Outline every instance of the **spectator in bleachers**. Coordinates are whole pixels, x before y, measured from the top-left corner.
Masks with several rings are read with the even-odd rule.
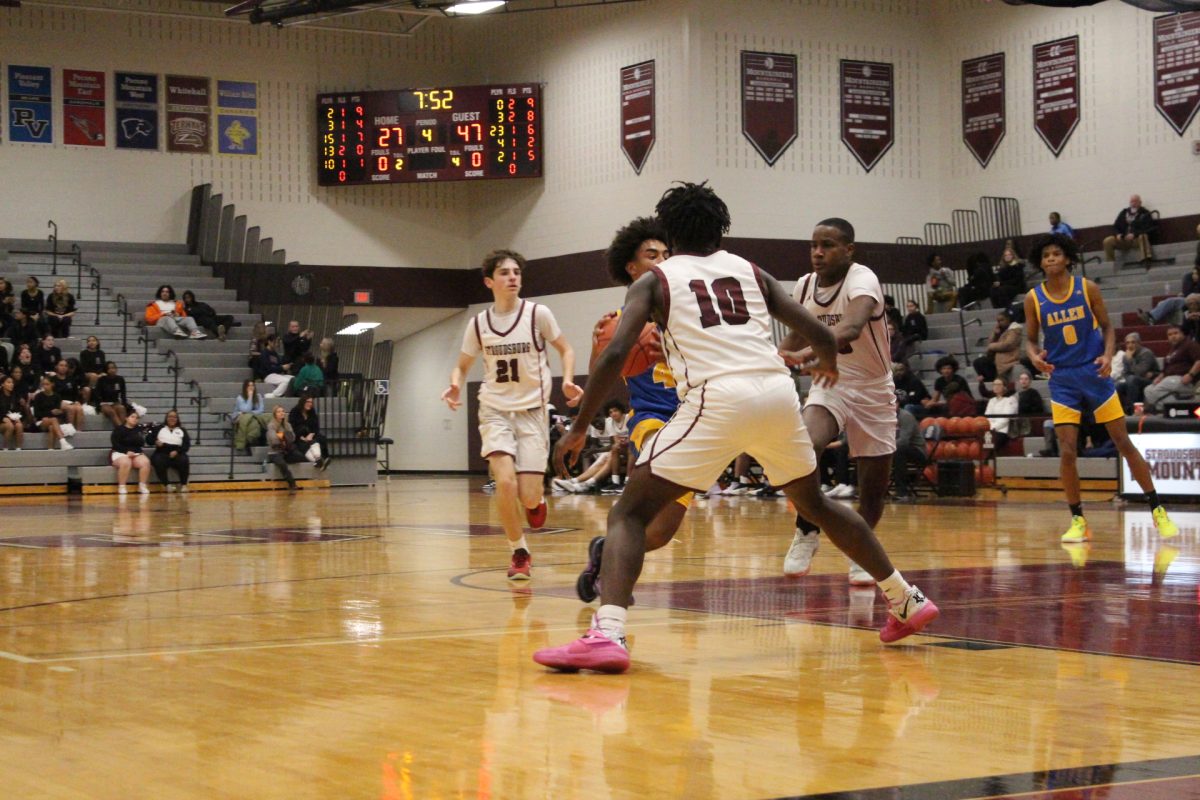
[[[38,327],[39,332],[43,330],[44,324],[43,315],[45,308],[45,300],[43,292],[39,288],[39,279],[30,275],[26,280],[26,290],[20,294],[20,307],[26,314]]]
[[[916,302],[909,299],[906,303],[906,314],[900,327],[901,334],[912,343],[925,341],[929,335],[927,321],[925,317],[920,311]]]
[[[25,344],[32,348],[37,345],[41,338],[40,332],[35,320],[31,317],[21,308],[17,308],[14,312],[13,319],[8,328],[8,338],[16,347]]]
[[[81,372],[87,379],[89,386],[94,387],[99,379],[106,372],[106,355],[100,347],[100,340],[95,336],[89,336],[86,341],[85,348],[80,354],[79,359]]]
[[[1006,310],[1002,310],[997,313],[995,326],[990,336],[985,354],[974,360],[972,365],[977,374],[980,385],[980,395],[987,398],[990,394],[985,387],[985,382],[990,382],[998,378],[1005,382],[1013,381],[1025,368],[1020,364],[1024,335],[1023,326],[1013,320],[1011,314]]]
[[[26,343],[17,346],[16,355],[14,362],[14,366],[20,366],[24,369],[26,374],[38,377],[42,374],[38,369],[33,354],[32,346]],[[39,379],[36,383],[40,383]]]
[[[286,411],[282,406],[277,405],[273,408],[271,421],[268,425],[267,438],[269,450],[268,461],[278,466],[284,477],[290,491],[296,491],[299,487],[288,465],[305,461],[304,455],[297,451],[295,444],[296,440],[295,433],[287,419]]]
[[[993,271],[986,253],[976,252],[968,258],[966,265],[968,276],[966,284],[959,288],[957,294],[957,304],[964,309],[977,306],[980,301],[989,297],[994,280]]]
[[[314,355],[309,351],[301,356],[301,366],[292,382],[291,390],[297,395],[306,394],[320,395],[325,385],[323,371],[316,365]]]
[[[0,375],[6,375],[10,367],[10,360],[8,354],[8,348],[3,345],[3,343],[0,343]]]
[[[49,376],[54,383],[56,393],[61,399],[61,407],[65,413],[64,421],[74,425],[77,430],[84,430],[84,422],[83,399],[81,395],[81,380],[77,377],[70,374],[70,368],[67,361],[60,359],[57,364],[53,374]]]
[[[123,423],[114,428],[110,437],[111,445],[110,461],[118,473],[118,495],[127,495],[126,485],[130,471],[137,468],[138,474],[138,490],[140,494],[149,495],[149,489],[147,483],[151,466],[150,460],[144,455],[145,435],[137,426],[139,416],[136,411],[130,410]]]
[[[893,377],[899,405],[904,408],[918,420],[928,415],[924,402],[930,398],[929,393],[922,381],[905,363],[894,363],[892,367],[893,371]]]
[[[947,384],[951,381],[962,383],[962,379],[957,374],[959,367],[957,360],[952,356],[947,355],[939,358],[935,364],[935,368],[940,376],[935,380],[932,394],[922,402],[927,416],[945,412],[948,399],[946,393]]]
[[[1112,455],[1116,454],[1105,426],[1096,424],[1091,410],[1086,410],[1082,413],[1079,428],[1077,449],[1080,457],[1092,457],[1105,454],[1110,446],[1113,451]],[[1044,423],[1043,434],[1045,447],[1037,454],[1043,457],[1057,457],[1059,453],[1057,438],[1052,421],[1048,420]]]
[[[898,330],[903,326],[903,316],[895,304],[895,301],[891,294],[884,294],[884,312],[887,320],[893,322]]]
[[[221,341],[226,341],[227,330],[235,326],[234,316],[217,314],[211,306],[196,299],[194,292],[187,290],[182,294],[182,301],[185,312],[189,318],[194,319],[197,325]]]
[[[1004,447],[1009,440],[1012,421],[1011,415],[1017,414],[1019,410],[1019,401],[1017,396],[1009,392],[1008,383],[997,377],[992,383],[991,396],[986,406],[984,414],[989,418],[989,424],[992,434],[994,447],[998,449]]]
[[[190,437],[186,429],[182,427],[177,410],[171,409],[166,414],[164,423],[157,431],[155,438],[155,448],[150,457],[150,462],[159,480],[169,493],[177,488],[169,482],[169,470],[174,469],[179,474],[178,491],[187,492],[190,467],[188,453],[191,443]]]
[[[194,319],[187,316],[183,303],[177,300],[173,287],[169,285],[161,285],[156,293],[156,297],[146,306],[145,320],[148,325],[153,325],[178,338],[206,339],[207,335],[201,330]]]
[[[1074,239],[1075,235],[1074,229],[1070,225],[1063,221],[1058,212],[1053,211],[1049,213],[1050,234],[1061,234],[1069,238]]]
[[[311,330],[301,330],[299,321],[293,320],[288,323],[288,330],[283,334],[282,341],[284,350],[283,359],[284,368],[294,374],[301,368],[303,355],[309,352],[314,334]]]
[[[32,350],[33,365],[41,374],[53,374],[58,363],[62,358],[61,350],[56,346],[55,337],[51,334],[47,334],[42,338],[40,346]]]
[[[1115,261],[1115,254],[1118,249],[1124,251],[1138,248],[1141,263],[1148,264],[1153,258],[1149,237],[1156,227],[1156,223],[1149,211],[1143,207],[1140,195],[1134,193],[1129,200],[1129,206],[1118,213],[1113,226],[1114,233],[1103,240],[1106,261]]]
[[[956,376],[945,384],[943,391],[946,402],[947,414],[953,417],[974,417],[978,412],[977,405],[964,379],[960,376]]]
[[[234,446],[246,455],[251,455],[250,444],[263,436],[270,421],[270,416],[264,413],[264,403],[262,397],[258,394],[254,380],[244,381],[242,392],[235,400],[235,406],[231,419],[234,426]]]
[[[953,274],[949,268],[944,266],[940,254],[935,252],[930,254],[927,258],[928,271],[925,283],[927,298],[927,306],[926,313],[936,313],[948,311],[954,306],[957,298],[956,286]]]
[[[256,378],[272,386],[272,391],[265,397],[272,398],[282,397],[287,395],[293,377],[287,373],[276,349],[277,337],[273,334],[269,334],[263,344],[257,361],[254,367],[254,373]]]
[[[124,425],[131,407],[127,397],[125,379],[119,375],[117,363],[111,361],[105,363],[105,374],[98,379],[93,391],[92,399],[99,404],[100,413],[110,420],[116,428]]]
[[[1140,334],[1131,331],[1124,338],[1122,350],[1118,353],[1122,358],[1121,374],[1117,374],[1116,359],[1114,358],[1113,377],[1122,406],[1126,414],[1131,413],[1135,403],[1142,401],[1145,387],[1152,382],[1159,371],[1157,359],[1152,351],[1142,345]]]
[[[902,501],[911,500],[912,494],[908,479],[907,468],[909,464],[916,464],[918,468],[926,463],[925,442],[917,418],[902,407],[897,406],[896,450],[892,459],[892,469],[893,487],[895,499]]]
[[[1183,319],[1180,325],[1181,329],[1186,337],[1191,339],[1200,340],[1200,293],[1189,294],[1185,299],[1185,303]]]
[[[304,454],[305,458],[316,465],[316,470],[325,471],[332,460],[326,438],[321,433],[319,415],[315,407],[314,396],[304,395],[288,415],[288,420],[294,430],[297,449]],[[311,353],[305,356],[311,359]]]
[[[890,359],[893,364],[900,363],[906,363],[911,355],[911,345],[900,333],[894,322],[889,319],[887,325],[889,335],[890,349]]]
[[[266,325],[262,322],[258,322],[253,325],[249,347],[249,352],[247,365],[252,369],[255,368],[262,351],[265,346],[268,333]]]
[[[989,291],[989,295],[993,308],[1001,309],[1009,307],[1015,297],[1023,293],[1025,284],[1025,262],[1014,246],[1009,246],[1004,249],[1000,263],[996,265],[994,279]]]
[[[71,324],[76,312],[76,301],[74,295],[69,292],[67,281],[59,279],[45,302],[45,315],[48,331],[57,337],[66,338],[70,336]]]
[[[74,447],[69,444],[61,426],[66,423],[66,412],[62,406],[62,400],[56,393],[54,381],[49,376],[43,376],[40,383],[41,390],[32,398],[32,414],[38,428],[46,433],[47,449],[54,449],[55,443],[61,450],[70,450]]]
[[[13,447],[17,450],[22,450],[24,441],[25,419],[28,412],[28,405],[18,394],[14,380],[11,376],[4,376],[0,382],[0,435],[2,435],[4,450]]]
[[[338,355],[334,348],[334,343],[331,338],[325,337],[320,341],[317,361],[317,365],[321,368],[327,388],[337,382],[339,374],[339,360]]]
[[[16,299],[12,285],[6,278],[0,277],[0,334],[1,336],[11,323],[16,305]]]
[[[1136,313],[1143,323],[1150,325],[1156,325],[1175,321],[1175,317],[1187,304],[1187,299],[1191,294],[1200,293],[1200,266],[1196,266],[1181,279],[1181,291],[1179,295],[1164,298],[1149,312],[1139,308]]]
[[[1145,389],[1144,393],[1146,406],[1151,410],[1156,410],[1161,402],[1172,399],[1190,399],[1195,396],[1196,388],[1195,378],[1200,374],[1200,342],[1185,337],[1180,326],[1170,325],[1167,334],[1171,349],[1164,361],[1162,372]]]
[[[1017,413],[1024,417],[1040,417],[1046,415],[1045,401],[1040,392],[1033,385],[1031,374],[1027,372],[1023,372],[1018,376],[1016,385]],[[1009,431],[1010,435],[1015,438],[1029,435],[1032,430],[1032,422],[1028,419],[1019,419],[1013,421]]]
[[[36,372],[17,363],[10,368],[9,375],[14,381],[16,391],[21,400],[27,404],[32,395],[36,392],[39,382]]]

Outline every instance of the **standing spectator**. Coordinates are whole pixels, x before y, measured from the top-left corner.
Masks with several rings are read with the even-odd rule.
[[[1019,413],[1019,400],[1015,394],[1010,394],[1006,382],[997,377],[992,384],[991,397],[988,401],[984,414],[989,418],[989,425],[993,435],[993,441],[995,448],[999,449],[1005,446],[1009,440],[1012,421],[1011,416]]]
[[[115,427],[119,427],[125,424],[129,412],[132,408],[127,397],[125,380],[118,372],[118,367],[115,362],[109,361],[105,363],[105,374],[98,379],[93,391],[93,398],[99,405],[100,413],[110,420]]]
[[[324,377],[322,371],[316,364],[312,352],[301,355],[301,366],[292,382],[292,390],[296,395],[309,394],[321,394],[324,387]]]
[[[271,386],[272,390],[266,397],[273,398],[282,397],[287,395],[292,379],[287,373],[276,349],[276,338],[275,334],[269,334],[263,344],[257,361],[254,367],[254,373],[256,378]]]
[[[311,330],[301,330],[299,321],[293,320],[289,322],[287,333],[283,334],[282,341],[284,350],[283,361],[285,369],[294,374],[299,370],[302,364],[302,358],[311,348],[313,334]]]
[[[1142,400],[1145,387],[1151,384],[1159,371],[1157,359],[1152,351],[1142,345],[1140,335],[1136,332],[1130,332],[1124,338],[1122,352],[1124,365],[1122,374],[1118,376],[1115,369],[1113,375],[1120,400],[1126,414],[1131,414],[1134,404]]]
[[[79,359],[81,371],[86,378],[90,386],[94,387],[99,379],[106,372],[106,355],[100,347],[100,340],[94,335],[87,338],[85,348],[80,354]]]
[[[892,460],[892,474],[895,498],[901,501],[911,500],[912,494],[908,481],[907,468],[909,464],[924,465],[926,461],[925,442],[916,417],[907,411],[904,407],[897,406],[897,429],[896,438],[897,448]]]
[[[146,324],[153,325],[178,338],[206,339],[207,335],[200,330],[195,320],[187,316],[183,303],[176,300],[173,288],[169,285],[161,285],[156,293],[156,298],[147,305],[145,313]]]
[[[904,363],[893,364],[893,376],[899,405],[904,408],[917,419],[923,418],[927,414],[924,403],[930,396],[928,391],[918,376]]]
[[[901,334],[911,343],[925,341],[929,336],[926,318],[920,311],[916,302],[909,299],[906,303],[906,314],[900,327]]]
[[[114,428],[110,438],[111,444],[110,460],[118,474],[118,495],[127,495],[126,483],[131,469],[138,469],[138,492],[144,496],[150,493],[147,483],[151,466],[150,460],[142,453],[145,442],[143,432],[137,428],[139,417],[136,411],[131,410],[123,423]]]
[[[1061,234],[1074,240],[1075,236],[1074,230],[1070,225],[1063,221],[1059,213],[1055,211],[1049,213],[1050,234]]]
[[[8,337],[13,344],[18,347],[23,344],[33,347],[40,341],[41,337],[35,318],[30,316],[23,308],[17,308],[14,312],[13,319],[8,329]]]
[[[1170,325],[1168,329],[1167,335],[1172,348],[1165,358],[1162,371],[1145,390],[1145,401],[1148,408],[1156,410],[1161,401],[1171,398],[1194,398],[1196,388],[1195,379],[1200,373],[1200,343],[1185,337],[1179,325]]]
[[[56,442],[60,450],[70,450],[74,449],[67,440],[66,435],[60,426],[66,423],[66,413],[62,407],[62,401],[55,391],[54,381],[48,375],[41,378],[41,391],[34,395],[32,403],[33,417],[38,428],[46,433],[46,449],[53,449]]]
[[[74,296],[69,292],[67,282],[61,279],[56,282],[53,290],[45,302],[45,313],[48,330],[57,337],[66,338],[70,336],[71,324],[76,312],[76,301]]]
[[[1023,327],[1018,323],[1014,322],[1010,313],[1006,310],[1002,310],[997,313],[996,322],[984,355],[974,360],[972,365],[976,372],[981,386],[981,396],[989,396],[982,386],[986,381],[990,382],[998,377],[1006,382],[1015,378],[1013,372],[1014,368],[1024,371],[1024,367],[1020,366],[1021,349],[1023,341]]]
[[[332,460],[327,441],[320,431],[319,415],[315,407],[315,399],[311,396],[302,396],[300,400],[288,415],[288,420],[294,431],[298,450],[321,471],[325,471]],[[310,359],[312,354],[306,354]],[[315,444],[316,450],[312,450]]]
[[[231,419],[234,426],[234,446],[246,455],[251,455],[250,443],[256,441],[265,434],[270,417],[264,413],[264,403],[262,397],[258,394],[254,380],[244,381],[242,392],[235,401],[235,407]]]
[[[1149,239],[1150,234],[1155,230],[1156,224],[1150,212],[1142,206],[1140,195],[1134,193],[1129,200],[1129,207],[1118,213],[1113,225],[1114,234],[1104,238],[1103,243],[1106,261],[1115,262],[1115,253],[1118,249],[1124,251],[1138,248],[1141,257],[1140,263],[1147,264],[1152,260],[1153,254]]]
[[[45,300],[43,292],[39,289],[39,279],[30,275],[26,280],[26,288],[20,297],[20,307],[25,313],[38,327],[40,332],[44,325],[43,315],[45,310]]]
[[[968,282],[957,291],[957,302],[960,307],[967,308],[976,305],[980,301],[988,297],[993,285],[993,271],[986,254],[978,252],[968,258],[966,268],[968,275]]]
[[[33,364],[37,371],[43,374],[53,374],[58,363],[62,358],[61,350],[56,345],[54,335],[46,334],[41,341],[41,346],[32,351]]]
[[[15,381],[11,376],[3,376],[0,380],[0,435],[2,435],[4,448],[8,449],[11,445],[19,452],[23,447],[25,429],[24,422],[28,409],[27,405],[17,392]]]
[[[169,493],[177,488],[171,484],[169,478],[169,469],[175,469],[179,476],[178,489],[182,492],[187,492],[190,467],[188,453],[191,443],[189,434],[181,425],[178,410],[172,409],[166,413],[164,425],[159,428],[155,437],[155,449],[150,458],[150,462],[159,480]]]
[[[1003,252],[1001,261],[996,267],[995,279],[989,291],[992,306],[997,309],[1008,308],[1016,296],[1024,291],[1025,281],[1025,262],[1013,246],[1008,246]]]
[[[926,313],[935,313],[949,311],[955,304],[957,296],[955,283],[952,271],[943,265],[941,256],[936,252],[930,254],[927,259],[928,271],[926,279],[927,307]]]
[[[288,465],[305,461],[305,457],[296,450],[295,443],[296,439],[294,431],[287,419],[287,415],[283,406],[277,405],[273,408],[272,421],[268,424],[267,439],[269,450],[268,461],[278,466],[291,492],[297,491],[299,487]]]
[[[317,365],[322,369],[326,387],[336,384],[339,376],[339,360],[338,355],[334,348],[334,341],[329,337],[324,337],[319,344],[319,353],[317,359]]]
[[[227,331],[235,325],[233,315],[219,315],[210,305],[198,301],[192,291],[188,290],[183,293],[182,298],[183,307],[188,317],[194,319],[197,325],[218,338],[222,342],[226,341]]]
[[[1173,321],[1173,316],[1186,306],[1188,297],[1195,293],[1200,293],[1200,264],[1181,279],[1181,291],[1179,295],[1165,298],[1157,304],[1151,311],[1147,312],[1139,308],[1137,313],[1142,322],[1148,325],[1155,325]]]

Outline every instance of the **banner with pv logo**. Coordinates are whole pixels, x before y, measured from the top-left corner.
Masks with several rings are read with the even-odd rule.
[[[9,106],[8,110],[9,138],[10,142],[51,144],[53,140],[52,119],[52,83],[51,68],[45,67],[9,65],[8,70],[8,86]]]

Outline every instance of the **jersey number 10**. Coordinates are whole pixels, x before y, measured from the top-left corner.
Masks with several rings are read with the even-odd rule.
[[[730,325],[742,325],[747,323],[750,318],[742,287],[737,279],[732,277],[724,277],[713,280],[710,291],[705,281],[697,279],[690,282],[687,286],[696,296],[700,311],[700,319],[702,327],[707,328],[723,323]],[[713,295],[717,300],[714,308]]]

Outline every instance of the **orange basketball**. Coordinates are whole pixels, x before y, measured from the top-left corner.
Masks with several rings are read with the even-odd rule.
[[[969,458],[977,461],[982,458],[982,442],[975,440],[969,443]]]
[[[920,430],[924,431],[925,430],[936,423],[936,419],[927,417],[920,421],[919,426]]]
[[[961,419],[956,417],[951,417],[946,420],[945,429],[946,433],[952,436],[956,436],[961,434]]]
[[[945,460],[953,460],[959,458],[959,448],[957,444],[953,442],[945,442],[942,457]]]
[[[654,323],[648,322],[630,351],[621,372],[624,377],[632,377],[640,374],[651,368],[662,359],[661,338]],[[610,342],[619,322],[619,317],[613,316],[602,319],[594,336],[590,364],[594,364],[595,360]]]
[[[994,484],[995,480],[995,474],[994,467],[990,465],[982,465],[982,483],[986,485]]]
[[[989,419],[985,416],[980,416],[975,418],[975,431],[978,435],[982,436],[989,430],[990,426]]]

